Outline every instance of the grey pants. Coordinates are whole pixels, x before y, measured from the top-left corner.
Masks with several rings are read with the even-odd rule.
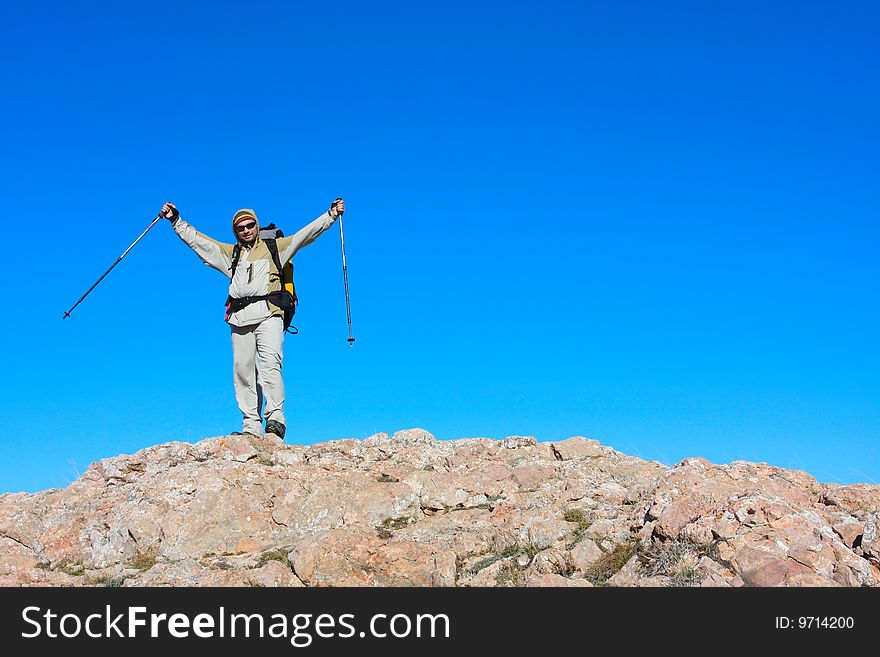
[[[243,416],[243,432],[259,435],[263,433],[260,410],[265,397],[265,420],[274,420],[286,425],[283,412],[284,396],[284,385],[282,377],[283,341],[283,321],[281,317],[273,316],[257,324],[245,327],[232,326],[232,341],[235,396]]]

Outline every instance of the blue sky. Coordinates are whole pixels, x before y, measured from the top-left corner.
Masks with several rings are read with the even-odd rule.
[[[27,3],[5,7],[2,189],[7,221],[8,302],[0,333],[5,350],[0,407],[0,492],[66,486],[93,461],[172,440],[195,441],[241,428],[233,393],[229,329],[222,320],[225,285],[161,221],[63,323],[60,317],[147,226],[165,200],[175,201],[185,219],[210,236],[231,242],[229,217],[242,206],[292,232],[321,213],[338,194],[346,198],[345,233],[355,345],[349,349],[338,231],[335,227],[295,258],[300,334],[285,340],[288,442],[311,443],[420,426],[443,438],[524,434],[550,441],[583,434],[631,454],[672,464],[690,455],[721,463],[742,458],[806,470],[822,481],[880,483],[880,418],[878,276],[878,5],[870,2],[616,2],[321,3],[259,2]]]

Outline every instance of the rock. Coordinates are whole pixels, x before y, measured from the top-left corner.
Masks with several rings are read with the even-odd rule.
[[[595,458],[599,458],[613,453],[612,449],[603,445],[597,441],[578,436],[561,441],[552,443],[552,447],[559,460],[574,460]]]
[[[536,438],[532,436],[510,436],[500,441],[500,447],[507,449],[516,449],[524,447],[531,447],[537,444]]]
[[[583,538],[572,548],[570,552],[572,563],[581,573],[586,574],[590,572],[590,568],[602,558],[604,553],[593,540],[587,538]]]
[[[406,541],[384,541],[375,535],[338,529],[306,538],[299,542],[288,555],[295,574],[308,586],[453,586],[455,581],[455,554],[448,550],[426,550],[418,543]]]
[[[536,513],[526,514],[525,522],[521,526],[518,538],[520,544],[533,546],[543,549],[563,540],[571,534],[571,524],[559,518],[547,518]]]
[[[742,579],[728,568],[705,556],[702,556],[694,569],[697,578],[701,587],[734,587],[743,585]]]
[[[643,578],[639,561],[638,555],[633,555],[618,572],[611,576],[607,581],[607,586],[622,587],[636,587]]]
[[[880,487],[875,485],[855,484],[843,486],[828,484],[822,492],[820,498],[820,502],[827,505],[836,507],[851,514],[867,514],[880,512]]]
[[[303,587],[304,585],[299,578],[295,576],[288,565],[277,560],[269,560],[261,567],[248,572],[251,586],[274,587]]]
[[[570,554],[566,551],[560,548],[549,548],[538,553],[531,561],[530,570],[532,574],[557,574],[570,571],[571,567],[571,561]]]
[[[800,573],[788,578],[785,583],[785,586],[792,587],[837,587],[842,586],[837,581],[820,575],[814,572]]]
[[[512,571],[521,572],[517,566],[511,564],[510,560],[498,560],[481,569],[471,577],[464,579],[464,585],[471,587],[496,587],[500,585],[507,579],[505,576]]]
[[[40,564],[35,555],[33,550],[8,537],[0,537],[0,586],[18,586],[33,582],[33,573]]]
[[[786,581],[790,581],[801,575],[809,573],[815,575],[808,567],[792,559],[784,558],[758,559],[753,566],[746,567],[742,573],[743,582],[748,586],[771,587],[783,585]]]
[[[880,565],[880,536],[878,536],[878,518],[880,518],[880,514],[872,513],[868,517],[862,532],[862,538],[859,546],[860,552],[864,557],[876,565]]]
[[[620,506],[626,503],[629,493],[625,487],[613,481],[600,484],[596,489],[594,494],[600,500],[616,506]]]
[[[219,445],[220,449],[219,452],[222,458],[243,463],[257,456],[258,452],[254,445],[243,436],[229,436],[222,439]]]
[[[437,441],[433,435],[422,429],[415,428],[407,430],[395,432],[392,437],[392,442],[399,443],[406,445],[423,445],[430,444]]]
[[[532,465],[516,468],[513,472],[512,478],[519,486],[521,490],[533,490],[545,484],[556,476],[556,471],[555,467],[548,465]]]
[[[635,586],[639,588],[662,588],[674,586],[672,578],[664,575],[656,575],[654,576],[638,578],[635,582]]]
[[[852,548],[863,534],[864,528],[864,524],[852,516],[845,514],[832,514],[833,520],[831,526],[834,531],[848,547]]]
[[[567,578],[557,574],[548,574],[538,575],[537,574],[529,577],[526,583],[527,587],[583,587],[588,588],[593,586],[589,581],[581,579],[579,580]]]
[[[590,582],[620,586],[879,586],[880,548],[877,532],[880,486],[820,484],[806,473],[743,461],[722,465],[691,457],[671,467],[631,457],[582,436],[543,444],[531,436],[439,440],[423,429],[304,445],[288,445],[274,436],[218,436],[195,443],[172,442],[98,461],[66,489],[0,495],[0,586],[588,586]]]

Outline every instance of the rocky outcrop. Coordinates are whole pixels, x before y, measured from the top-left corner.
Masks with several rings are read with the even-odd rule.
[[[580,437],[545,444],[526,436],[438,441],[425,430],[413,429],[356,440],[333,441],[309,446],[286,445],[273,436],[222,436],[192,444],[174,442],[98,462],[68,488],[0,496],[0,586],[880,586],[880,486],[821,484],[804,472],[739,461],[720,466],[694,457],[670,467],[625,455],[595,441]]]

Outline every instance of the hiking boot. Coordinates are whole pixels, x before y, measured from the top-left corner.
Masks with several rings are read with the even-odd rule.
[[[284,424],[274,420],[268,420],[266,423],[266,434],[271,433],[276,435],[283,440],[286,432],[286,428]]]

